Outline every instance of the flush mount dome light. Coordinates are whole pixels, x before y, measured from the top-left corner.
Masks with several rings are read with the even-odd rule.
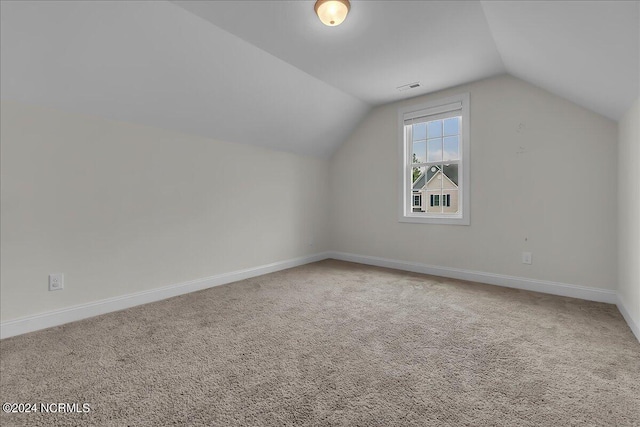
[[[328,26],[336,26],[341,24],[345,19],[350,9],[350,4],[349,0],[317,0],[314,7],[315,11],[322,23]]]

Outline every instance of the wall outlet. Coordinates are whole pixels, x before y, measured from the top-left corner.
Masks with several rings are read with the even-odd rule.
[[[522,263],[525,264],[532,264],[532,253],[530,252],[522,252]]]
[[[64,288],[63,275],[62,273],[56,273],[54,274],[50,274],[49,277],[49,291],[52,291],[61,290]]]

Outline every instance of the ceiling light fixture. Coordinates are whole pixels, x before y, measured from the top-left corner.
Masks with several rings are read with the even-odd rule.
[[[349,0],[317,0],[314,7],[315,11],[322,23],[328,26],[336,26],[341,24],[345,19],[350,9],[350,4]]]

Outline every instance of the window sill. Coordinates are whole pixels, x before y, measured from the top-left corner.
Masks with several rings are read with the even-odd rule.
[[[442,216],[410,216],[404,215],[399,218],[399,222],[408,223],[436,224],[447,225],[470,225],[469,218],[460,217]]]

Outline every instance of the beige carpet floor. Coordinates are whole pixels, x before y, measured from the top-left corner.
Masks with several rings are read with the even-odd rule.
[[[0,392],[2,402],[90,402],[91,412],[84,414],[0,414],[1,426],[28,425],[158,426],[163,425],[253,426],[564,426],[575,425],[640,426],[640,346],[615,307],[610,305],[328,260],[5,340],[0,343]]]

